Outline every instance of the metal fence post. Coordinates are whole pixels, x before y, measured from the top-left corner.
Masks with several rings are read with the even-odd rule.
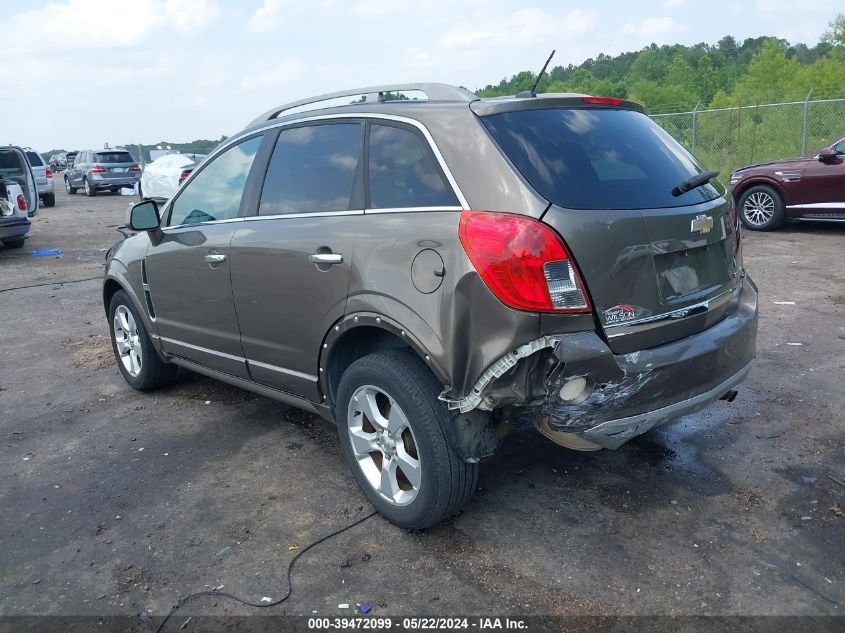
[[[699,100],[694,109],[692,113],[692,129],[691,148],[691,152],[694,157],[696,152],[697,130],[697,111],[701,104],[701,100]]]
[[[808,125],[808,103],[813,91],[812,87],[807,94],[804,101],[803,110],[803,123],[802,138],[801,155],[806,156],[807,135]]]

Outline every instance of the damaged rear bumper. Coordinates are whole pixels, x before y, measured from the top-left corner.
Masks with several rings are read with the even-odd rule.
[[[560,336],[554,348],[554,355],[558,363],[546,380],[546,397],[541,407],[551,429],[576,435],[601,447],[615,449],[630,439],[672,419],[701,410],[717,400],[746,377],[755,354],[757,323],[757,291],[750,279],[745,278],[732,314],[713,326],[694,335],[656,347],[622,355],[615,355],[597,333],[589,332]],[[589,387],[589,395],[574,402],[561,399],[561,390],[567,382],[579,377],[585,378]]]

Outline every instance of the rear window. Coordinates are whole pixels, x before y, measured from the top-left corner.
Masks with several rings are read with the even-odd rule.
[[[370,207],[375,209],[425,207],[459,206],[459,203],[440,170],[428,144],[416,133],[404,128],[374,124],[370,127],[369,142],[369,171]]]
[[[43,166],[44,162],[43,161],[39,154],[33,151],[25,151],[29,163],[32,166]]]
[[[635,209],[686,206],[715,198],[722,194],[713,184],[707,184],[677,197],[672,197],[671,190],[687,178],[705,171],[691,155],[665,131],[643,114],[629,110],[554,108],[501,113],[481,118],[492,136],[521,173],[540,194],[558,206],[582,209]]]
[[[132,156],[127,152],[108,152],[104,153],[96,153],[94,159],[95,163],[109,164],[120,163],[130,163],[134,162]]]

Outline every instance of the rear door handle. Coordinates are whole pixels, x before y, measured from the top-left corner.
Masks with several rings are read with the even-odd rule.
[[[208,254],[203,257],[206,263],[212,264],[216,264],[221,263],[226,261],[227,256],[223,254]]]
[[[342,254],[328,253],[316,253],[309,256],[309,261],[315,264],[330,265],[342,263],[343,259]]]

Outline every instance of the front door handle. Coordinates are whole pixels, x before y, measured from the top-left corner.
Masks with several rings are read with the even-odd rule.
[[[342,254],[328,253],[316,253],[309,256],[309,261],[315,264],[328,265],[340,264],[343,260]]]
[[[213,264],[217,264],[225,262],[227,258],[227,256],[223,254],[208,254],[203,257],[206,263]]]

